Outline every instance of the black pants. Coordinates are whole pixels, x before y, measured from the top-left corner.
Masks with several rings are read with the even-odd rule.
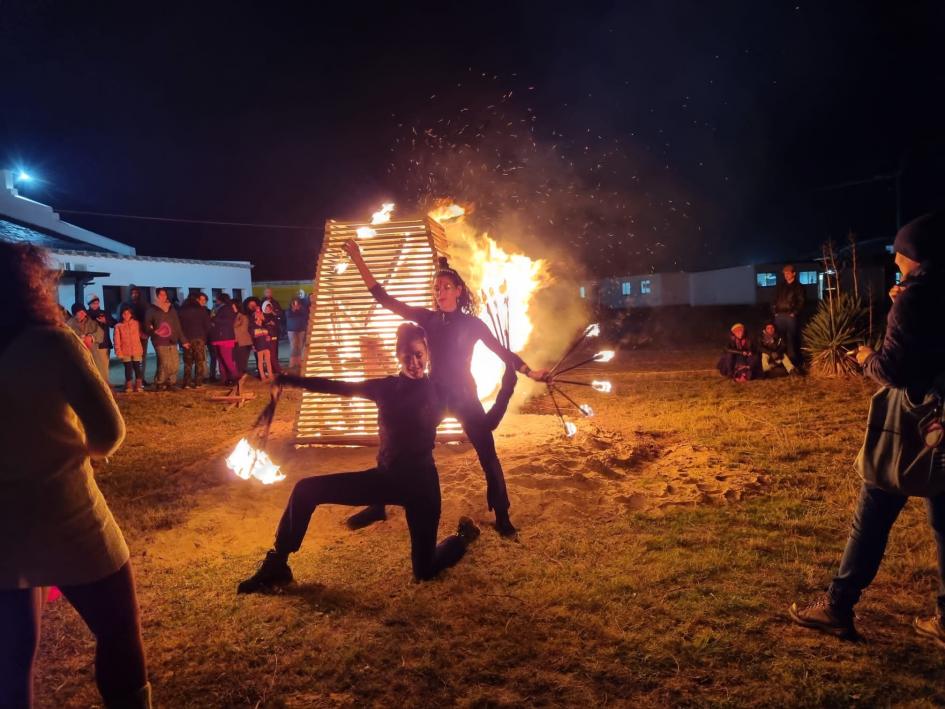
[[[142,371],[143,363],[139,361],[129,361],[123,362],[125,379],[125,383],[130,383],[133,376],[136,381],[143,381],[143,375]]]
[[[96,638],[95,677],[100,692],[106,704],[120,705],[147,683],[147,676],[134,583],[130,565],[126,563],[120,570],[98,581],[76,586],[61,587],[62,594],[76,610]],[[31,707],[33,666],[39,641],[44,588],[0,590],[0,707]]]
[[[434,466],[427,464],[418,469],[380,469],[305,478],[295,485],[277,529],[275,551],[285,555],[299,550],[311,517],[316,507],[321,504],[362,505],[398,505],[404,507],[411,540],[411,555],[414,575],[419,581],[433,578],[442,570],[457,563],[465,553],[466,543],[457,535],[451,535],[438,544],[436,540],[441,508],[438,474]]]
[[[786,352],[788,356],[794,364],[799,366],[803,364],[800,349],[800,330],[798,318],[787,313],[777,313],[775,316],[775,326],[777,330],[784,338],[786,346]]]
[[[492,429],[486,420],[485,413],[481,403],[475,393],[451,394],[448,403],[448,411],[456,417],[477,453],[482,468],[485,474],[487,485],[487,500],[489,509],[499,512],[507,512],[510,506],[503,470],[497,455]]]
[[[252,347],[248,345],[244,346],[237,345],[233,351],[233,355],[238,377],[242,377],[247,371],[249,358]]]

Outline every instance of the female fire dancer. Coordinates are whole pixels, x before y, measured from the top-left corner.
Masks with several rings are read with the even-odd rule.
[[[446,258],[441,258],[433,282],[433,293],[437,306],[436,310],[410,306],[390,296],[376,280],[362,257],[358,243],[349,239],[343,246],[356,266],[365,284],[379,304],[405,319],[419,323],[428,332],[431,354],[431,379],[444,389],[446,409],[458,419],[476,451],[486,476],[488,508],[495,511],[497,532],[506,537],[515,537],[516,531],[509,517],[509,501],[503,471],[496,452],[492,431],[485,422],[483,408],[478,398],[475,382],[470,370],[474,346],[480,340],[509,366],[537,381],[547,378],[548,370],[533,370],[516,354],[504,347],[477,316],[475,299],[458,273],[449,266]],[[385,510],[379,505],[361,511],[349,520],[349,527],[358,528],[386,518]]]
[[[307,378],[284,374],[278,376],[276,386],[290,385],[321,393],[371,399],[377,403],[380,443],[376,467],[367,471],[308,477],[296,483],[278,526],[274,547],[269,551],[255,574],[238,585],[237,593],[254,593],[290,583],[293,577],[287,562],[289,553],[298,551],[315,508],[321,504],[364,505],[400,505],[404,507],[411,539],[413,574],[419,580],[428,580],[459,561],[469,544],[479,536],[479,529],[468,516],[460,518],[457,533],[436,544],[441,506],[439,480],[432,453],[437,428],[444,415],[443,400],[437,386],[426,375],[428,349],[425,331],[414,323],[404,323],[398,328],[396,350],[401,367],[400,375],[351,383],[315,377]],[[487,425],[497,425],[508,404],[515,382],[515,371],[503,378],[503,387],[496,404],[487,416]]]

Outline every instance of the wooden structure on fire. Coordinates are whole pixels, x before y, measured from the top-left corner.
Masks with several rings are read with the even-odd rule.
[[[379,282],[394,297],[411,305],[431,308],[431,281],[437,257],[445,254],[446,240],[443,228],[428,217],[391,221],[382,224],[350,223],[330,220],[326,223],[325,236],[316,267],[307,335],[307,348],[302,367],[302,375],[356,381],[395,374],[398,370],[394,349],[396,330],[403,320],[380,307],[366,288],[357,270],[342,248],[347,239],[357,239],[366,262]],[[304,391],[296,423],[296,443],[301,445],[322,444],[370,445],[378,441],[376,405],[371,401],[338,397]],[[462,437],[461,427],[454,419],[449,419],[440,426],[439,439],[454,440]],[[374,235],[358,237],[358,230],[372,229]]]

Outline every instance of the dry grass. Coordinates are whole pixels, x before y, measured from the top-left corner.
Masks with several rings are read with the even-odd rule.
[[[933,546],[920,503],[910,503],[896,527],[883,568],[858,610],[869,644],[852,645],[797,629],[787,622],[786,606],[822,591],[840,557],[857,485],[850,463],[860,440],[871,385],[858,381],[779,380],[735,386],[707,373],[673,374],[711,364],[715,353],[656,353],[627,357],[614,377],[620,396],[595,399],[599,426],[689,440],[732,464],[763,469],[768,483],[761,494],[731,505],[687,507],[656,513],[604,513],[592,507],[523,527],[521,543],[506,543],[487,530],[462,563],[432,583],[411,583],[403,518],[352,535],[341,528],[342,508],[326,510],[292,566],[304,583],[279,596],[236,597],[233,586],[257,561],[288,488],[249,492],[227,480],[217,461],[262,405],[224,418],[198,394],[132,398],[125,407],[130,440],[98,477],[129,539],[138,573],[147,647],[158,706],[457,706],[882,705],[936,706],[945,703],[945,656],[933,646],[915,641],[908,624],[913,614],[930,609],[935,579]],[[47,611],[38,678],[40,706],[88,706],[98,701],[91,679],[92,641],[67,604],[57,603]],[[225,512],[246,528],[242,537],[210,522]],[[371,451],[337,452],[354,469],[369,459]],[[203,547],[185,554],[178,539]],[[248,499],[263,512],[237,506]]]

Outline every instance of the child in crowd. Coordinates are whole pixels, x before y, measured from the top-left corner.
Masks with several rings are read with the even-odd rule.
[[[134,317],[134,310],[129,304],[121,307],[120,322],[114,327],[114,344],[116,356],[123,362],[125,371],[125,393],[142,391],[143,375],[142,371],[143,349],[140,333],[140,325]],[[132,374],[134,379],[132,384]]]
[[[256,355],[257,369],[260,380],[266,381],[273,379],[271,360],[270,344],[271,340],[271,326],[261,309],[256,309],[253,313],[253,323],[250,328],[253,341],[253,347]]]
[[[741,323],[735,323],[731,328],[726,348],[718,362],[717,367],[722,375],[737,382],[745,382],[759,377],[759,361],[755,347],[745,333],[745,326]]]
[[[786,353],[787,347],[783,338],[777,330],[773,321],[765,324],[760,340],[760,360],[763,373],[771,377],[780,365],[788,375],[799,373],[795,365]]]

